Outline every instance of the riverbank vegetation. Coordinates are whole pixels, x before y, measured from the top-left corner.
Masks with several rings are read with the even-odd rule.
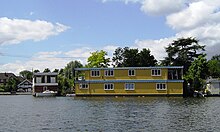
[[[175,40],[166,47],[165,46],[166,55],[163,60],[156,60],[154,56],[151,53],[150,49],[146,48],[141,49],[125,47],[120,47],[116,48],[112,56],[112,59],[109,58],[107,52],[103,50],[92,52],[90,56],[88,57],[86,66],[80,62],[75,60],[68,63],[65,67],[60,69],[56,69],[52,72],[58,72],[59,93],[62,95],[69,93],[74,92],[74,79],[75,77],[74,68],[80,68],[85,67],[89,68],[94,67],[100,68],[101,67],[138,67],[161,66],[183,66],[184,68],[183,72],[184,80],[195,90],[201,90],[203,87],[204,81],[207,77],[211,76],[216,78],[220,78],[220,54],[214,56],[208,61],[205,52],[205,45],[200,45],[198,39],[191,37],[187,38],[180,38]],[[0,91],[7,91],[16,90],[16,85],[18,84],[18,80],[14,79],[10,79],[6,85],[0,85]],[[33,75],[32,71],[25,70],[20,72],[20,76],[27,79],[31,80],[32,76]],[[51,72],[50,68],[46,68],[43,72]],[[33,72],[40,72],[37,68]]]

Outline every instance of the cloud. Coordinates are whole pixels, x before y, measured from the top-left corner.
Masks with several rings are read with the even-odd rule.
[[[65,53],[64,54],[69,57],[78,58],[86,58],[90,56],[90,52],[94,52],[94,50],[88,47],[84,47],[77,49],[70,51],[69,51]]]
[[[170,43],[178,38],[187,37],[196,37],[201,45],[206,45],[206,52],[209,58],[214,55],[219,53],[220,41],[220,0],[211,0],[213,1],[207,0],[137,0],[133,3],[140,3],[140,10],[149,15],[165,16],[166,20],[166,24],[177,33],[172,36],[167,36],[167,38],[161,38],[157,40],[136,40],[133,46],[141,49],[144,47],[150,49],[152,54],[158,59],[162,59],[165,54],[164,47]],[[116,1],[127,2],[126,0],[114,0]],[[108,1],[110,0],[105,0]]]
[[[219,4],[213,4],[212,2],[202,1],[197,1],[199,2],[190,3],[188,8],[185,9],[179,12],[174,13],[167,16],[167,24],[174,29],[179,30],[183,30],[190,29],[205,25],[209,23],[216,23],[220,22],[220,14],[218,10],[220,6]]]
[[[50,36],[57,35],[62,32],[63,32],[69,28],[69,27],[59,23],[54,24],[46,21],[38,20],[34,21],[22,19],[10,19],[6,17],[2,17],[1,19],[0,17],[0,45],[17,44],[23,41],[29,40],[38,41],[46,39]]]
[[[184,1],[186,0],[144,0],[142,3],[142,5],[140,9],[147,14],[152,15],[161,15],[168,14],[179,11],[185,7]]]

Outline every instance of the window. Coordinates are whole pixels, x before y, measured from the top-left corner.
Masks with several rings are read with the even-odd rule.
[[[56,83],[56,77],[51,77],[50,79],[52,80],[49,82],[53,83]]]
[[[114,76],[114,70],[105,70],[105,76]]]
[[[82,89],[88,89],[88,84],[87,83],[83,83],[79,85],[79,88]]]
[[[128,70],[128,76],[135,76],[135,70]]]
[[[114,84],[110,83],[106,83],[108,84],[104,84],[104,90],[114,90]]]
[[[154,76],[161,76],[161,69],[152,69],[151,71],[151,75]]]
[[[98,70],[92,70],[91,72],[91,76],[94,77],[99,77],[100,75],[100,71]]]
[[[156,90],[166,90],[167,88],[166,89],[166,84],[164,83],[157,83],[156,86]]]
[[[36,77],[36,83],[41,83],[41,77]]]
[[[135,84],[133,83],[125,83],[125,90],[134,90],[135,88]]]

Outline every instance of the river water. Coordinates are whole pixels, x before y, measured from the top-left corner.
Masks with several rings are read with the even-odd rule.
[[[194,98],[170,97],[89,97],[61,97],[39,98],[32,97],[31,95],[16,95],[14,96],[0,96],[0,131],[5,132],[13,132],[17,131],[26,132],[33,132],[37,131],[50,132],[60,131],[67,132],[81,132],[89,131],[100,132],[104,131],[111,132],[135,132],[158,131],[176,132],[177,131],[220,131],[220,97]]]

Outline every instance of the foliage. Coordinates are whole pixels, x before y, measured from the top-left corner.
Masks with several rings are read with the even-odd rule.
[[[184,77],[187,82],[191,84],[195,90],[201,90],[203,85],[203,80],[206,79],[207,75],[207,69],[208,69],[207,65],[207,61],[204,55],[201,55],[197,58],[199,59],[194,60],[194,61],[189,68],[185,76]]]
[[[211,60],[208,61],[208,67],[209,75],[213,77],[217,77],[216,78],[220,77],[220,55],[216,55],[214,56],[213,56]]]
[[[66,95],[64,94],[72,92],[73,83],[74,82],[69,79],[63,76],[59,75],[58,76],[58,81],[59,89],[59,93],[61,93],[61,95]]]
[[[102,50],[100,51],[92,52],[90,57],[89,57],[87,61],[88,63],[87,67],[96,67],[98,68],[103,67],[107,67],[109,66],[110,58],[106,58],[107,52]]]
[[[26,79],[32,79],[33,73],[32,72],[27,70],[24,70],[20,72],[19,75]]]
[[[59,69],[54,69],[54,71],[52,72],[59,73]]]
[[[3,86],[5,92],[7,92],[16,91],[17,90],[17,86],[19,82],[17,78],[13,77],[11,77],[6,84],[6,85]]]
[[[176,40],[173,41],[169,46],[165,48],[167,53],[167,57],[164,58],[166,59],[162,61],[162,65],[171,65],[180,66],[184,66],[184,71],[187,71],[193,61],[199,57],[197,56],[203,55],[202,51],[205,51],[205,46],[202,46],[198,44],[198,40],[194,38],[190,37],[186,38],[180,38]]]
[[[46,73],[51,72],[49,68],[47,68],[42,72]]]
[[[64,69],[60,69],[59,71],[58,80],[59,87],[60,88],[59,90],[61,91],[59,91],[62,95],[64,94],[73,92],[74,80],[75,77],[74,68],[80,68],[84,66],[80,63],[81,62],[74,60],[76,61],[72,61],[67,64]]]
[[[66,78],[71,79],[73,79],[75,77],[74,73],[75,75],[74,70],[74,68],[80,68],[84,66],[80,63],[81,62],[74,60],[76,61],[72,61],[67,64],[63,70],[63,74]]]
[[[33,73],[36,73],[41,72],[37,69],[33,71],[35,72]]]
[[[114,64],[114,67],[140,67],[155,66],[157,62],[157,61],[154,57],[154,56],[150,54],[150,50],[145,48],[140,51],[140,53],[138,49],[130,49],[127,47],[124,48],[118,47],[113,54],[113,56],[112,60]]]
[[[154,66],[157,64],[157,60],[155,59],[153,55],[150,54],[151,51],[149,49],[143,48],[141,52],[140,50],[139,57],[139,66],[143,67]]]

